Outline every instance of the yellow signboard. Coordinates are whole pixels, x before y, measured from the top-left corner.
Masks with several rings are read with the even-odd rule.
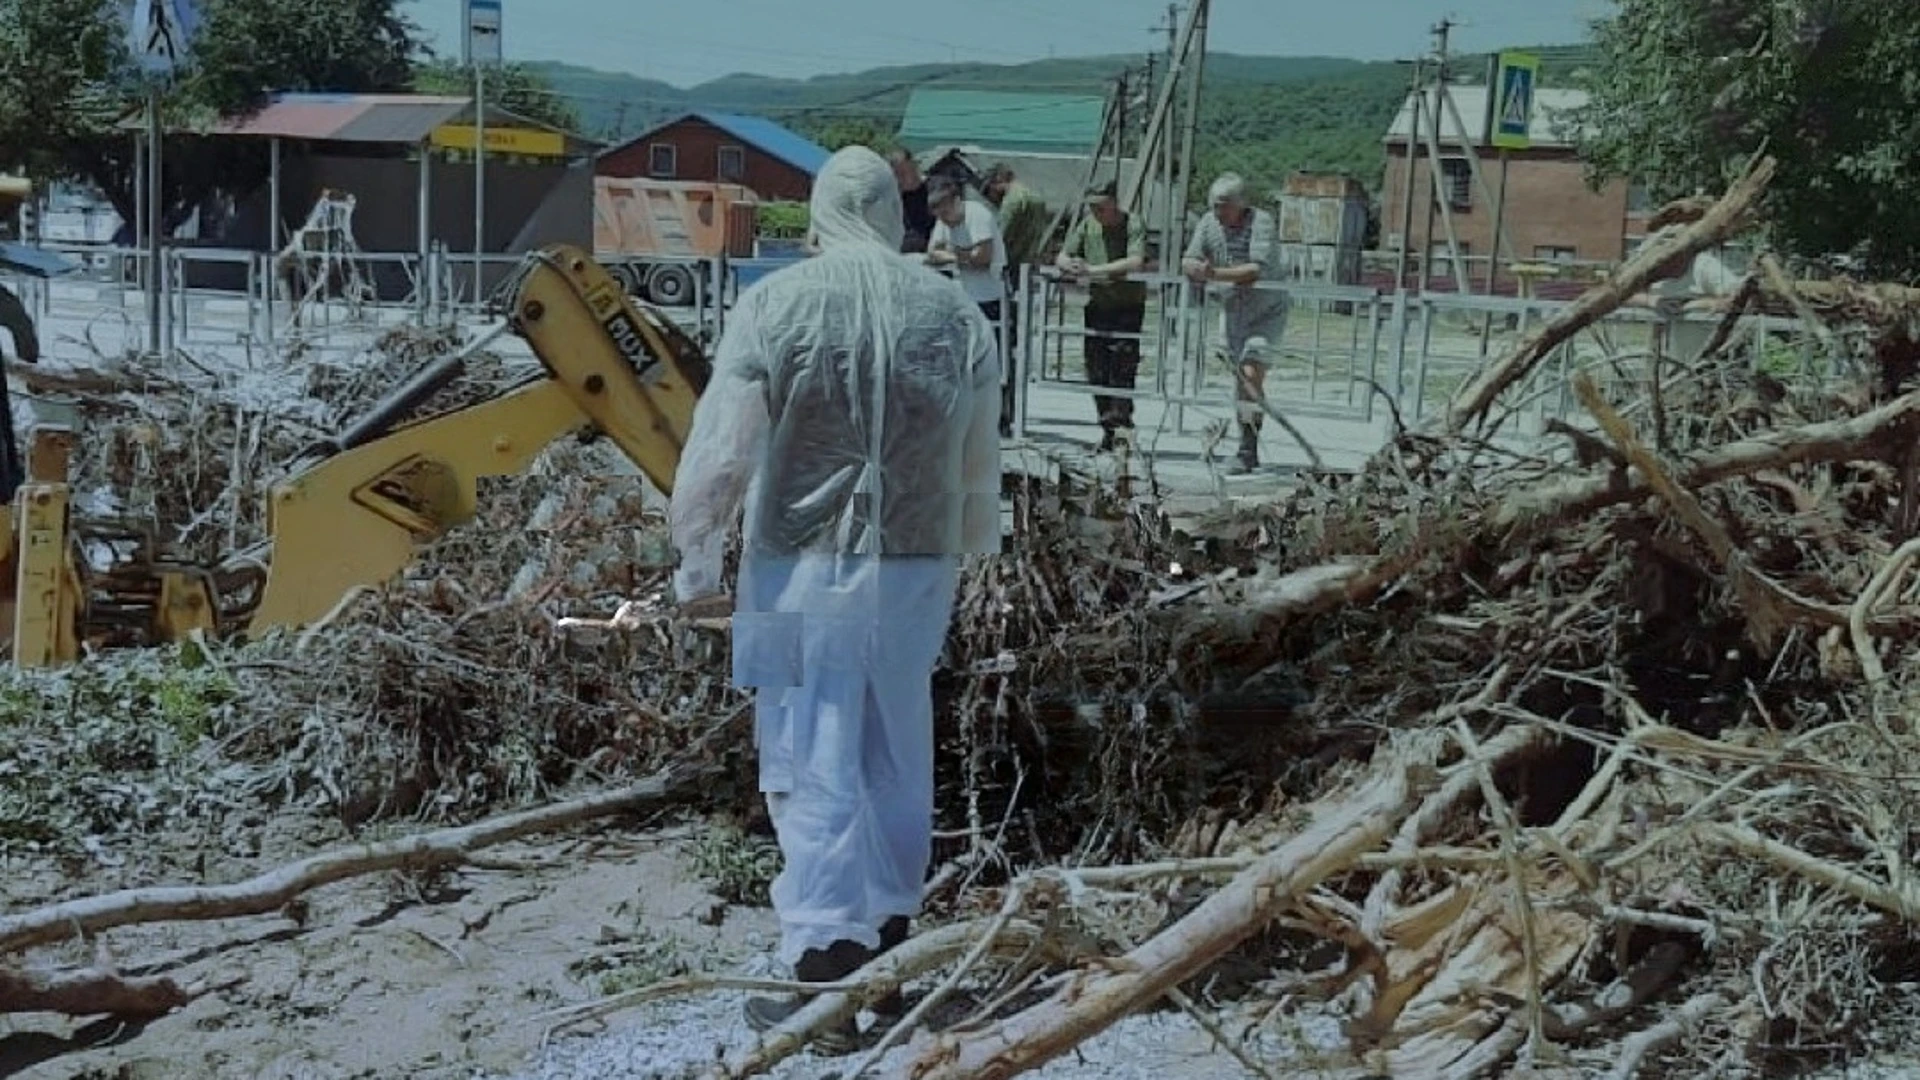
[[[1499,57],[1493,89],[1494,95],[1491,140],[1493,146],[1502,149],[1527,149],[1531,144],[1531,130],[1540,62],[1538,56],[1517,52],[1502,52]]]
[[[566,153],[566,138],[561,133],[537,129],[488,126],[484,129],[485,149],[488,154],[517,155],[543,157],[564,157]],[[433,130],[430,141],[435,148],[446,150],[473,151],[475,144],[475,129],[470,125],[446,125]]]

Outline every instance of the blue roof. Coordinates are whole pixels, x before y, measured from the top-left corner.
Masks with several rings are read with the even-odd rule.
[[[831,156],[831,152],[784,126],[762,117],[713,111],[697,110],[658,126],[629,142],[636,142],[664,128],[691,118],[707,123],[811,176],[816,176]]]

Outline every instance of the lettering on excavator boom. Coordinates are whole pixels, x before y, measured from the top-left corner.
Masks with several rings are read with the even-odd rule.
[[[620,352],[643,382],[651,383],[662,360],[648,346],[641,327],[624,305],[616,303],[601,319],[602,325]]]

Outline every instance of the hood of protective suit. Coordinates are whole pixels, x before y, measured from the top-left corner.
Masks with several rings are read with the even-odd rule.
[[[849,146],[833,154],[815,179],[810,206],[810,223],[820,250],[878,245],[888,251],[898,251],[905,233],[901,197],[892,169],[880,155],[863,146]]]

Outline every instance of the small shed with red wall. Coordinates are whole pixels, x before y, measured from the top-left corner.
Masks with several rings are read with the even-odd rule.
[[[595,170],[602,177],[741,184],[766,201],[805,201],[810,197],[812,182],[831,154],[825,148],[778,124],[761,117],[697,110],[658,126],[600,155]]]

